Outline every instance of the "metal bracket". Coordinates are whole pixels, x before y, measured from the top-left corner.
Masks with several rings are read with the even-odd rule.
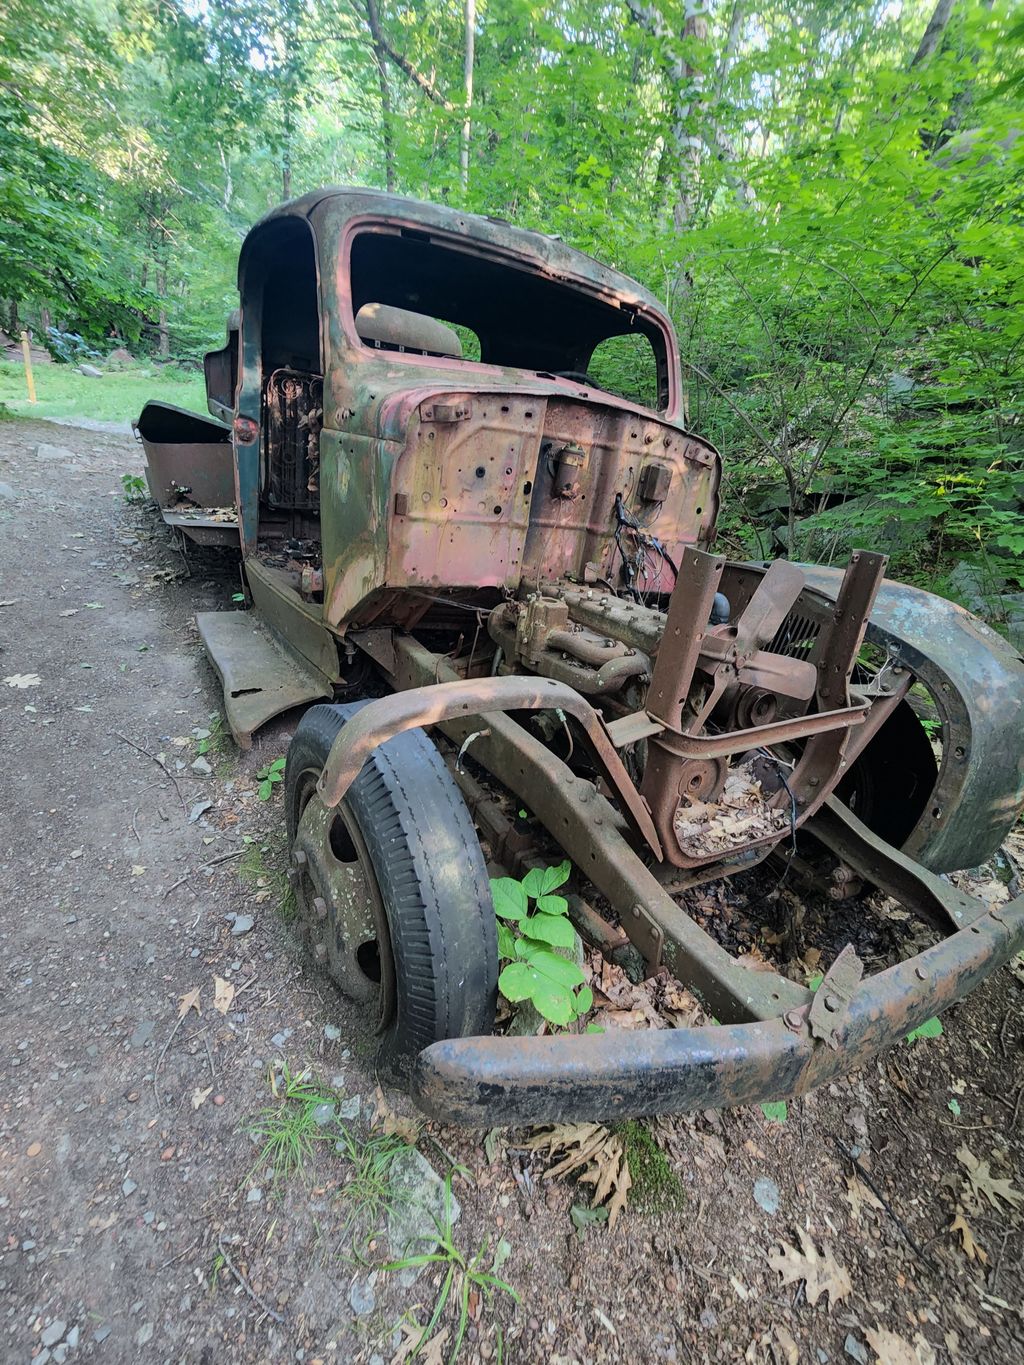
[[[864,967],[852,944],[848,944],[830,966],[812,1000],[808,1016],[808,1022],[813,1037],[824,1040],[833,1051],[839,1048],[838,1030],[848,1007],[863,977]]]
[[[624,918],[622,925],[630,940],[644,958],[648,975],[653,975],[661,967],[664,945],[664,934],[661,928],[640,903],[634,903],[629,912]]]

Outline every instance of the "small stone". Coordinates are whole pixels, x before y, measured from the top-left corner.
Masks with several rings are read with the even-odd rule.
[[[47,1347],[51,1347],[63,1339],[67,1325],[63,1320],[54,1320],[50,1325],[44,1328],[40,1335],[41,1344]]]
[[[176,1150],[174,1146],[169,1146],[160,1153],[160,1161],[165,1162],[169,1161],[174,1158]]]
[[[212,775],[213,771],[212,767],[204,757],[200,756],[195,759],[191,764],[191,768],[197,775],[208,776]]]
[[[372,1272],[366,1277],[356,1276],[351,1285],[348,1298],[352,1310],[359,1316],[364,1316],[373,1311],[376,1302],[374,1285],[377,1277],[376,1272]]]
[[[338,1104],[337,1112],[339,1119],[354,1120],[359,1117],[361,1105],[361,1100],[359,1095],[355,1095],[345,1099]]]
[[[847,1335],[844,1341],[844,1349],[845,1353],[858,1362],[858,1365],[868,1365],[868,1354],[864,1345],[851,1333]]]
[[[4,482],[0,482],[0,499],[15,499],[17,495],[16,491],[11,485]]]
[[[293,1029],[287,1028],[273,1035],[271,1041],[272,1045],[277,1048],[283,1048],[293,1034]]]
[[[103,371],[95,366],[86,363],[78,366],[78,372],[87,377],[99,378],[103,376]]]
[[[54,1347],[52,1353],[52,1357],[57,1365],[64,1365],[67,1355],[67,1349],[66,1345],[62,1343]]]
[[[218,1107],[222,1106],[225,1102],[225,1096],[222,1094],[218,1094],[213,1097],[213,1104]]]
[[[231,932],[233,936],[241,936],[251,931],[254,926],[254,917],[247,915],[236,915],[232,927]]]
[[[42,1150],[42,1143],[35,1141],[30,1144],[26,1150],[26,1155],[33,1158],[39,1155]]]
[[[66,1345],[72,1349],[76,1349],[79,1343],[80,1329],[78,1325],[74,1325],[68,1332],[66,1336]]]
[[[152,1338],[154,1334],[154,1324],[151,1322],[146,1322],[139,1330],[136,1334],[135,1340],[137,1345],[141,1347],[147,1344]]]
[[[134,1048],[144,1047],[151,1040],[156,1028],[156,1023],[152,1020],[142,1020],[136,1027],[129,1040],[130,1046]]]
[[[331,1024],[326,1024],[323,1031],[325,1039],[330,1042],[336,1042],[340,1040],[341,1036],[341,1031],[339,1027]]]
[[[29,1252],[35,1249],[37,1244],[34,1239],[24,1239],[21,1244],[21,1250],[24,1252]]]
[[[122,1184],[122,1194],[127,1197],[133,1194],[138,1188],[137,1182],[127,1177]]]
[[[335,1107],[333,1103],[326,1102],[314,1107],[312,1118],[317,1125],[322,1127],[327,1125],[334,1121],[335,1115]]]
[[[253,1187],[248,1191],[245,1202],[253,1204],[261,1202],[263,1197],[263,1192],[261,1188],[257,1187]]]
[[[191,808],[188,817],[188,823],[195,823],[205,812],[211,808],[213,803],[208,800],[194,803]]]
[[[143,1221],[147,1226],[152,1224],[155,1219],[155,1214],[151,1211],[146,1211],[143,1215]]]
[[[112,1330],[110,1324],[103,1324],[95,1329],[93,1335],[94,1339],[97,1343],[101,1343],[109,1337]]]
[[[37,459],[48,461],[73,461],[76,453],[67,448],[45,443],[37,445],[36,454]]]
[[[754,1186],[754,1198],[759,1207],[771,1216],[778,1212],[780,1198],[780,1192],[777,1183],[768,1177],[762,1176],[756,1179]]]

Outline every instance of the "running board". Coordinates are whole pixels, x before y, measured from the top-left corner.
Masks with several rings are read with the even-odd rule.
[[[222,682],[225,716],[236,743],[243,749],[251,749],[253,732],[276,715],[319,698],[331,698],[333,691],[330,680],[286,649],[253,612],[200,612],[196,618],[199,633],[211,661]]]

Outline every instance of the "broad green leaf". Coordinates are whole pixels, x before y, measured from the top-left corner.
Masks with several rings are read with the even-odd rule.
[[[547,948],[527,943],[524,950],[522,940],[516,949],[521,957],[556,984],[569,991],[584,983],[584,975],[577,963],[568,961]]]
[[[583,986],[578,991],[575,998],[575,1011],[577,1016],[581,1016],[587,1013],[593,1007],[593,990],[588,986]]]
[[[498,986],[501,992],[509,1001],[516,1002],[532,998],[537,983],[540,978],[539,973],[527,963],[516,962],[506,966],[499,975]]]
[[[553,982],[542,977],[537,984],[533,996],[533,1002],[540,1013],[551,1022],[557,1025],[567,1025],[574,1016],[573,1001],[569,992]]]
[[[523,880],[523,885],[527,893],[531,898],[536,899],[547,894],[563,884],[567,880],[571,870],[571,863],[567,859],[560,864],[554,867],[532,869]]]
[[[519,921],[521,932],[531,938],[554,946],[568,948],[574,944],[576,935],[573,927],[567,919],[560,915],[542,914],[533,914]]]
[[[781,1124],[785,1122],[788,1116],[788,1109],[786,1101],[780,1100],[781,1101],[766,1102],[761,1104],[762,1111],[767,1119]]]
[[[491,878],[492,896],[496,915],[507,920],[519,921],[528,911],[527,895],[521,882],[509,877]]]
[[[516,940],[515,935],[506,925],[499,922],[497,926],[497,937],[499,957],[503,959],[514,960],[516,953]]]
[[[907,1041],[912,1043],[920,1039],[933,1038],[941,1036],[943,1032],[942,1022],[936,1017],[932,1017],[910,1032],[906,1036]]]
[[[564,897],[550,894],[546,894],[537,898],[535,909],[550,915],[566,915],[568,911],[568,903]]]

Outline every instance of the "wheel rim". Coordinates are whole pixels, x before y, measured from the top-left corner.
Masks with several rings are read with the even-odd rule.
[[[302,773],[298,793],[298,822],[292,846],[293,879],[300,912],[308,928],[314,956],[326,967],[342,991],[360,1003],[377,1003],[376,1033],[383,1033],[394,1020],[396,1004],[394,958],[386,912],[366,842],[346,802],[333,809],[326,808],[315,790],[320,771]]]

